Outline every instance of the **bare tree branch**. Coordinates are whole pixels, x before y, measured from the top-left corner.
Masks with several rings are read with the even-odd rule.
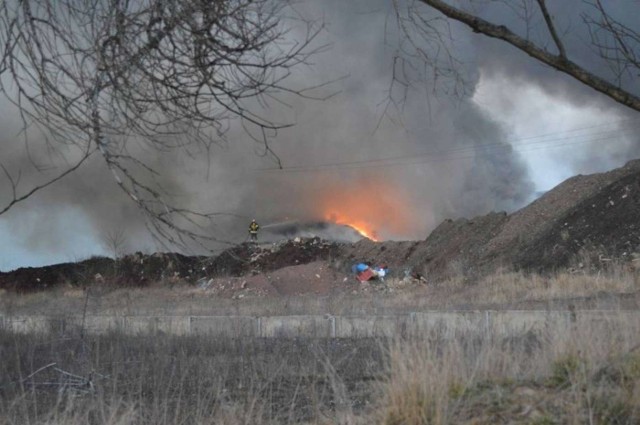
[[[565,48],[557,33],[552,19],[545,4],[545,0],[537,0],[537,2],[545,20],[548,29],[558,49],[560,57],[566,59],[566,53]]]
[[[60,173],[58,175],[42,184],[34,186],[28,191],[21,195],[18,195],[18,187],[19,179],[14,179],[7,170],[4,165],[0,164],[0,166],[10,183],[12,191],[12,198],[5,206],[0,209],[0,216],[17,204],[24,201],[29,198],[37,192],[50,186],[77,170],[91,155],[95,150],[87,153],[73,165]]]
[[[550,18],[545,17],[549,29],[559,50],[559,54],[553,54],[538,46],[534,43],[518,35],[505,26],[492,23],[461,9],[454,7],[442,0],[418,0],[424,4],[440,12],[449,18],[465,24],[475,32],[480,33],[486,36],[504,41],[537,60],[556,69],[568,75],[599,92],[632,109],[640,112],[640,98],[628,91],[596,75],[569,59],[567,53],[557,37],[557,33]],[[600,27],[617,37],[629,36],[634,37],[638,35],[620,24],[607,23],[608,16],[599,0],[593,4],[602,12],[603,21],[600,23]],[[619,41],[615,53],[621,53],[629,65],[636,59],[625,51],[625,44]],[[542,12],[547,13],[543,2],[539,2]],[[613,59],[620,61],[619,56]]]
[[[285,13],[288,3],[269,0],[202,0],[133,2],[125,0],[14,0],[0,2],[0,72],[5,71],[0,83],[0,92],[19,109],[25,130],[35,124],[47,135],[47,148],[73,146],[92,152],[97,149],[118,185],[150,221],[150,228],[163,239],[181,243],[190,240],[215,240],[204,224],[216,215],[189,210],[176,202],[156,179],[163,174],[151,166],[149,157],[139,157],[128,147],[133,143],[161,152],[188,151],[209,153],[212,145],[225,140],[225,134],[238,120],[263,148],[265,153],[279,161],[270,144],[270,136],[294,123],[272,121],[267,113],[269,102],[284,93],[314,98],[307,88],[295,88],[284,84],[296,66],[309,64],[310,57],[325,48],[312,43],[323,27],[300,19],[293,21]],[[18,197],[9,172],[3,170],[14,192],[13,199],[0,214],[77,169],[80,163],[52,180]]]
[[[118,227],[102,232],[101,237],[101,242],[103,246],[113,258],[116,262],[127,253],[128,245],[129,241],[127,235],[123,227]]]
[[[613,72],[621,79],[625,74],[635,79],[640,73],[640,60],[636,51],[640,43],[640,32],[629,27],[613,19],[608,13],[600,0],[592,2],[586,2],[596,10],[600,19],[597,20],[587,14],[583,15],[583,21],[589,26],[591,38],[591,43],[596,53],[606,60]]]

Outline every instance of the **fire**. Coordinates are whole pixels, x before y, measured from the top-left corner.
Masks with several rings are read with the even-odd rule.
[[[348,218],[339,216],[335,214],[332,214],[324,218],[327,220],[333,222],[337,224],[349,226],[355,230],[359,233],[364,237],[376,242],[380,240],[377,237],[376,231],[367,223],[363,221],[359,220],[349,220]]]
[[[355,225],[350,224],[346,224],[354,229],[364,237],[376,242],[379,240],[374,236],[375,232],[370,233],[370,232],[363,228]]]
[[[394,185],[379,179],[369,178],[352,186],[336,185],[326,186],[323,191],[316,192],[315,200],[317,206],[321,208],[319,212],[325,220],[338,224],[349,226],[359,232],[362,236],[374,241],[378,241],[391,236],[410,234],[414,220],[407,213],[408,207],[407,197]]]

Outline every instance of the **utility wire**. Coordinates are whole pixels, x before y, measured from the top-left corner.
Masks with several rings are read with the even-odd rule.
[[[343,169],[350,169],[367,168],[372,166],[381,167],[389,167],[422,164],[434,161],[443,161],[463,159],[473,159],[479,153],[497,150],[515,150],[519,152],[529,152],[538,150],[563,147],[587,143],[601,142],[619,138],[623,135],[636,133],[640,124],[639,119],[630,119],[616,122],[585,127],[559,132],[549,133],[517,139],[510,143],[498,142],[431,151],[419,154],[374,159],[320,164],[279,168],[268,168],[256,170],[262,172],[307,172]],[[609,126],[618,125],[625,122],[632,122],[634,126],[623,130],[615,129],[586,134],[570,134]]]

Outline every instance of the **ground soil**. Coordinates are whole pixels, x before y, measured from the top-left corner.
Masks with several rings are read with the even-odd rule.
[[[311,294],[324,295],[349,291],[370,290],[376,286],[356,284],[350,266],[364,260],[373,264],[388,264],[396,281],[433,283],[461,275],[470,280],[476,280],[498,269],[518,270],[527,272],[548,273],[572,267],[597,267],[613,260],[635,265],[640,258],[640,159],[610,172],[570,178],[526,207],[511,214],[496,212],[471,219],[444,220],[424,241],[376,242],[364,239],[354,244],[329,242],[316,238],[298,238],[271,244],[241,244],[212,257],[159,253],[151,255],[133,254],[117,260],[97,257],[76,263],[69,263],[37,268],[24,268],[0,274],[0,289],[21,292],[47,289],[64,285],[75,287],[90,284],[109,284],[119,286],[144,286],[160,282],[186,282],[224,297],[238,297],[250,294],[284,296]]]
[[[640,256],[640,159],[609,172],[570,178],[529,205],[509,215],[503,212],[493,213],[471,219],[444,220],[424,241],[375,243],[370,241],[362,241],[343,248],[343,256],[347,258],[365,258],[375,262],[386,262],[393,267],[417,271],[432,280],[440,280],[462,274],[475,278],[488,274],[500,268],[547,273],[570,267],[577,267],[588,259],[593,267],[604,261],[632,262]]]

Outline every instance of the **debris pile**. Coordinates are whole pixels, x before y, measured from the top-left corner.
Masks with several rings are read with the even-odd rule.
[[[288,266],[305,264],[320,260],[328,260],[335,257],[339,254],[339,248],[340,244],[315,238],[297,238],[274,243],[261,245],[246,243],[229,249],[216,256],[204,262],[203,271],[209,276],[241,276],[247,273],[257,273],[273,271]]]
[[[630,268],[637,268],[634,262],[640,255],[640,160],[636,160],[609,172],[570,178],[529,205],[509,215],[503,212],[489,214],[471,219],[444,220],[424,241],[374,243],[370,241],[361,241],[345,248],[343,255],[349,258],[367,258],[376,263],[383,262],[394,268],[410,267],[433,281],[461,275],[473,281],[500,268],[544,273],[577,266],[587,257],[591,267],[602,268],[616,262],[627,262]]]
[[[384,281],[385,276],[389,275],[388,265],[381,265],[374,267],[369,264],[365,263],[359,263],[352,266],[352,271],[358,281],[363,282],[376,279],[382,281]]]
[[[115,260],[107,257],[94,257],[75,263],[65,263],[35,268],[27,267],[4,273],[0,273],[0,288],[21,292],[47,289],[62,285],[83,286],[93,283],[101,284],[106,283],[118,286],[144,286],[151,283],[170,280],[179,280],[194,281],[202,276],[202,263],[208,257],[196,256],[187,256],[176,253],[157,253],[150,255],[143,254],[138,252]]]
[[[499,268],[543,272],[559,269],[581,270],[625,261],[633,271],[640,268],[640,159],[610,172],[571,178],[524,208],[511,214],[496,212],[471,219],[444,220],[425,241],[377,242],[366,239],[353,243],[330,242],[316,237],[295,239],[266,244],[240,244],[212,257],[160,253],[149,255],[138,253],[115,260],[98,256],[78,263],[67,263],[38,268],[24,268],[0,274],[0,289],[24,292],[51,288],[60,285],[82,286],[93,283],[138,286],[161,282],[188,282],[200,291],[234,297],[246,294],[270,295],[325,294],[335,291],[381,290],[438,282],[453,276],[461,276],[471,282]]]
[[[318,261],[327,261],[336,256],[338,252],[338,244],[315,238],[297,238],[276,243],[259,245],[246,243],[229,249],[216,256],[186,256],[175,253],[157,253],[150,255],[135,253],[116,260],[104,257],[95,257],[76,263],[67,263],[35,268],[22,268],[6,273],[0,273],[0,288],[20,292],[48,289],[61,285],[82,286],[93,283],[102,284],[108,283],[117,286],[143,286],[157,282],[166,282],[170,283],[187,282],[204,289],[231,290],[250,289],[244,281],[249,277],[279,270],[292,266],[303,265]],[[268,285],[258,285],[255,291],[259,293],[273,293],[278,291]],[[228,284],[220,283],[227,278]],[[305,278],[302,273],[297,280]]]

